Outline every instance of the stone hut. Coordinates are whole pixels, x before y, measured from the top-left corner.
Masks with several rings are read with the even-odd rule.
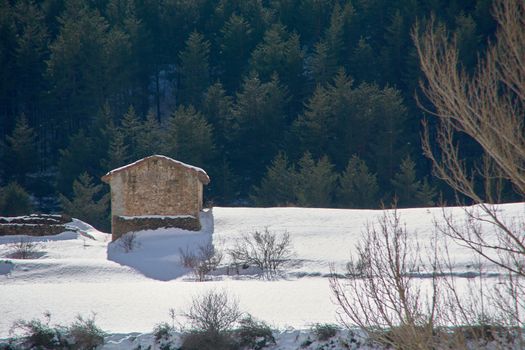
[[[199,212],[203,209],[203,185],[207,185],[210,179],[204,170],[161,155],[154,155],[139,160],[131,164],[112,170],[102,177],[102,180],[110,185],[111,191],[112,239],[115,240],[127,232],[164,227],[177,227],[190,230],[200,230]]]

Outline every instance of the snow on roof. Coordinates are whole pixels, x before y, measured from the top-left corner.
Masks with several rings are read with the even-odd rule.
[[[196,172],[199,179],[203,184],[207,185],[210,181],[209,177],[205,171],[201,168],[190,165],[163,155],[153,155],[141,159],[134,162],[118,168],[112,170],[102,177],[103,181],[108,183],[111,176],[115,174],[129,169],[144,162],[153,158],[164,160],[183,167],[189,170]]]

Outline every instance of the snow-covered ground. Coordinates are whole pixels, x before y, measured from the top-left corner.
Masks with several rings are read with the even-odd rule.
[[[376,222],[382,211],[374,210],[311,209],[299,208],[223,208],[217,207],[204,212],[201,218],[204,227],[198,232],[170,229],[138,232],[136,237],[137,247],[128,253],[117,243],[110,243],[111,237],[77,220],[72,223],[78,230],[47,237],[31,238],[39,243],[40,257],[33,259],[8,259],[12,242],[20,242],[21,236],[0,237],[0,261],[8,260],[14,264],[0,263],[0,339],[9,336],[9,330],[15,320],[38,318],[46,311],[51,312],[51,323],[68,324],[78,315],[96,314],[96,322],[105,331],[115,334],[151,332],[155,324],[169,320],[169,309],[185,310],[193,298],[211,289],[225,290],[238,300],[241,309],[283,331],[297,342],[300,337],[289,329],[307,329],[314,323],[335,323],[337,308],[332,301],[327,277],[332,263],[341,272],[367,224]],[[190,270],[180,265],[180,250],[193,249],[197,246],[210,242],[218,249],[227,252],[243,234],[266,229],[278,233],[289,232],[294,252],[293,260],[282,275],[272,280],[266,280],[253,275],[227,275],[225,269],[211,277],[210,281],[196,282]],[[434,220],[441,221],[442,208],[422,208],[398,210],[411,236],[422,244],[422,251],[433,235]],[[457,274],[470,272],[476,261],[468,250],[453,244],[449,249]],[[525,203],[503,204],[499,208],[507,219],[523,219]],[[117,349],[130,337],[113,335],[111,349]],[[462,208],[449,208],[450,212],[459,220],[465,216]],[[491,266],[487,264],[483,270],[491,272]]]

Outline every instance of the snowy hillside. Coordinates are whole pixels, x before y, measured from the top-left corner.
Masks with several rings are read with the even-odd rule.
[[[241,309],[281,329],[287,328],[306,329],[316,322],[336,322],[336,306],[332,303],[327,277],[332,263],[341,272],[366,226],[376,221],[381,212],[373,210],[308,209],[297,208],[213,208],[202,215],[203,228],[199,233],[167,228],[137,233],[137,247],[128,253],[117,243],[110,243],[110,235],[96,230],[76,219],[73,224],[79,229],[56,236],[32,238],[39,243],[40,257],[33,259],[10,259],[14,268],[0,269],[0,338],[8,337],[11,325],[15,320],[41,317],[45,311],[50,311],[52,323],[69,324],[77,314],[85,315],[96,313],[97,325],[110,333],[151,332],[155,324],[169,320],[168,309],[184,310],[193,297],[211,289],[225,290],[238,299]],[[289,232],[293,246],[294,256],[282,275],[272,280],[262,279],[255,275],[226,275],[226,269],[221,269],[205,282],[196,282],[191,271],[180,264],[180,250],[192,249],[207,242],[212,242],[216,249],[227,252],[241,235],[266,228],[275,233]],[[434,221],[441,218],[441,208],[398,210],[412,237],[422,243],[422,249],[430,240]],[[450,250],[458,274],[469,272],[474,262],[472,255],[465,248],[455,245]],[[525,208],[523,203],[502,205],[500,208],[507,218],[520,218]],[[0,237],[0,260],[6,260],[12,248],[9,243],[20,241],[20,236]],[[459,220],[465,215],[461,208],[449,208]],[[491,270],[488,264],[484,270]]]

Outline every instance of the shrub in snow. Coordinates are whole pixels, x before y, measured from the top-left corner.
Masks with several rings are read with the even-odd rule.
[[[37,256],[41,246],[38,242],[33,242],[26,238],[21,238],[20,240],[14,243],[10,244],[10,248],[11,252],[8,256],[14,259],[29,259]]]
[[[339,327],[336,325],[327,323],[323,324],[322,324],[317,323],[312,326],[312,331],[319,341],[326,341],[335,336],[339,330]]]
[[[215,291],[211,290],[200,296],[193,299],[189,311],[183,314],[189,322],[191,329],[202,332],[221,333],[231,329],[234,324],[239,320],[242,314],[239,309],[237,301],[228,296],[227,292],[221,291]]]
[[[241,347],[248,349],[260,350],[267,346],[271,344],[275,344],[275,339],[273,335],[270,327],[265,323],[261,321],[257,321],[253,319],[250,315],[248,315],[239,321],[239,327],[236,333],[239,339],[239,343]]]
[[[192,269],[198,281],[204,281],[210,272],[215,271],[222,260],[222,253],[214,247],[212,243],[208,243],[198,247],[196,252],[190,251],[188,247],[184,250],[180,249],[181,264],[185,267]]]
[[[136,232],[132,231],[134,232],[129,232],[123,235],[119,238],[119,244],[126,253],[127,253],[135,249],[140,245],[137,241],[137,237]]]
[[[280,237],[275,233],[269,231],[266,227],[263,233],[256,231],[251,234],[243,236],[229,252],[232,260],[239,263],[247,265],[254,265],[263,271],[272,273],[277,271],[280,267],[291,259],[292,255],[292,246],[289,233],[285,231]]]
[[[153,333],[155,340],[156,343],[163,343],[169,341],[170,339],[171,332],[173,331],[173,327],[167,323],[165,322],[161,322],[163,323],[156,324],[153,330]]]
[[[80,315],[78,315],[73,323],[67,328],[67,332],[68,340],[74,344],[74,349],[94,349],[103,344],[106,333],[95,324],[95,315],[90,316],[92,317],[85,318]]]
[[[181,350],[234,350],[239,349],[239,346],[229,332],[218,333],[210,331],[192,331],[184,335]]]
[[[95,349],[104,343],[104,339],[105,333],[95,324],[94,317],[86,318],[78,315],[76,319],[71,325],[66,327],[58,325],[52,326],[50,324],[51,314],[44,314],[45,320],[35,319],[28,321],[20,320],[15,322],[11,329],[11,334],[16,334],[12,341],[14,349],[71,349],[82,350]]]
[[[15,338],[15,343],[22,348],[27,349],[31,349],[35,348],[40,349],[56,349],[65,347],[66,343],[64,336],[64,329],[56,327],[54,328],[49,325],[51,316],[48,312],[44,316],[46,321],[42,321],[38,319],[34,319],[29,321],[21,320],[15,322],[12,327],[10,333],[14,333],[18,335]]]

